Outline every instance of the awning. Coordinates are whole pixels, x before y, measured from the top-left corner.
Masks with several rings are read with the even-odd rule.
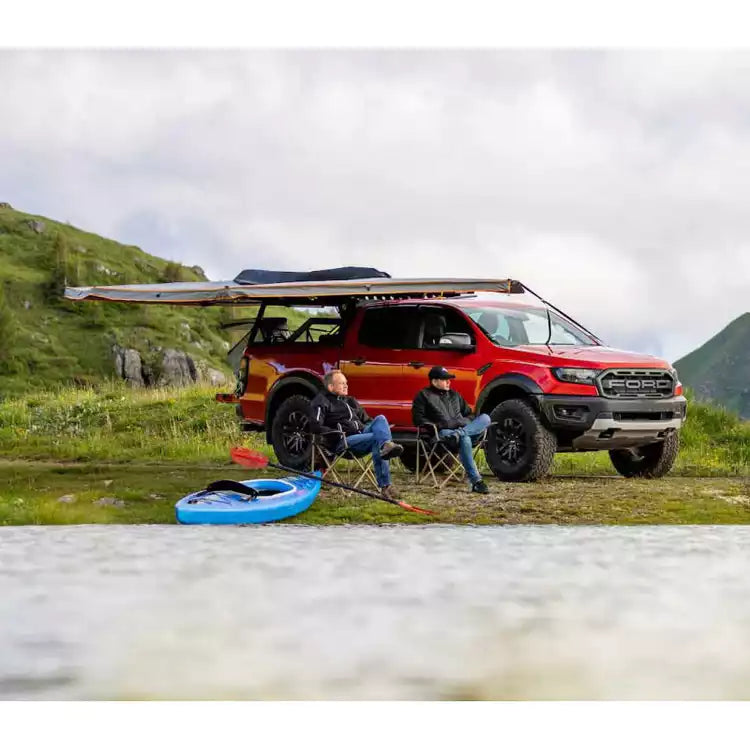
[[[64,298],[75,301],[105,301],[109,302],[208,306],[213,305],[250,305],[262,303],[291,306],[335,305],[352,300],[416,298],[449,296],[482,292],[523,293],[524,287],[519,281],[508,279],[414,279],[372,278],[370,279],[323,281],[300,281],[288,283],[253,284],[238,284],[236,280],[221,282],[182,282],[109,286],[73,287],[66,288]]]

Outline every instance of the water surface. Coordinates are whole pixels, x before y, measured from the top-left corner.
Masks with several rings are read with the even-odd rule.
[[[750,690],[750,526],[642,527],[466,526],[310,527],[300,526],[210,527],[89,525],[84,526],[0,528],[0,699],[210,699],[671,698],[748,698]]]

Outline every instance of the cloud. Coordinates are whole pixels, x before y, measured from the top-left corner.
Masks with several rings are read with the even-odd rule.
[[[750,57],[747,53],[563,51],[25,52],[0,52],[5,91],[0,106],[0,199],[184,262],[203,266],[211,278],[231,278],[244,267],[312,268],[349,263],[376,265],[395,275],[469,275],[516,276],[612,343],[654,351],[676,360],[748,309],[750,215],[744,203],[750,187]]]

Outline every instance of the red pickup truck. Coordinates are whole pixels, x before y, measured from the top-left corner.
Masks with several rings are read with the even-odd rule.
[[[571,319],[542,305],[512,300],[498,293],[491,298],[463,294],[444,299],[424,298],[366,301],[342,307],[340,317],[312,317],[295,332],[287,331],[285,318],[260,318],[243,343],[236,392],[232,397],[218,395],[219,400],[235,400],[244,430],[263,430],[281,463],[298,469],[310,464],[309,403],[321,386],[324,373],[338,367],[348,378],[350,391],[371,415],[383,414],[393,426],[394,439],[404,444],[403,463],[412,470],[416,459],[411,414],[412,398],[428,383],[427,374],[432,365],[443,365],[456,375],[453,385],[477,413],[488,412],[493,422],[485,452],[488,464],[498,478],[509,481],[533,480],[546,475],[557,451],[608,450],[615,469],[625,476],[659,477],[670,471],[679,447],[679,431],[686,417],[686,403],[675,369],[659,358],[609,348]]]
[[[677,456],[680,430],[686,417],[686,403],[676,371],[661,358],[609,348],[585,328],[514,279],[394,279],[374,268],[347,268],[299,273],[249,270],[229,281],[66,288],[66,299],[178,305],[259,305],[258,316],[242,324],[250,327],[229,354],[238,376],[234,394],[217,394],[216,400],[235,403],[243,429],[263,431],[281,463],[297,469],[310,465],[309,403],[321,387],[325,372],[338,368],[347,375],[350,391],[371,415],[384,414],[393,426],[394,438],[406,447],[401,460],[412,469],[417,458],[410,410],[414,395],[428,384],[427,373],[434,364],[443,365],[456,374],[453,384],[475,411],[489,414],[492,420],[485,451],[488,464],[498,478],[509,481],[533,480],[545,476],[557,451],[607,450],[617,471],[624,476],[658,477],[668,473]],[[337,314],[312,316],[291,332],[286,317],[266,317],[267,305],[320,308]]]

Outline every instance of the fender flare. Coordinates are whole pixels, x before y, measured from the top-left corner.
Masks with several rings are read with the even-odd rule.
[[[529,376],[519,373],[506,373],[495,378],[484,387],[477,401],[476,412],[480,413],[489,396],[499,387],[509,385],[519,388],[528,395],[535,397],[544,393],[540,386]]]

